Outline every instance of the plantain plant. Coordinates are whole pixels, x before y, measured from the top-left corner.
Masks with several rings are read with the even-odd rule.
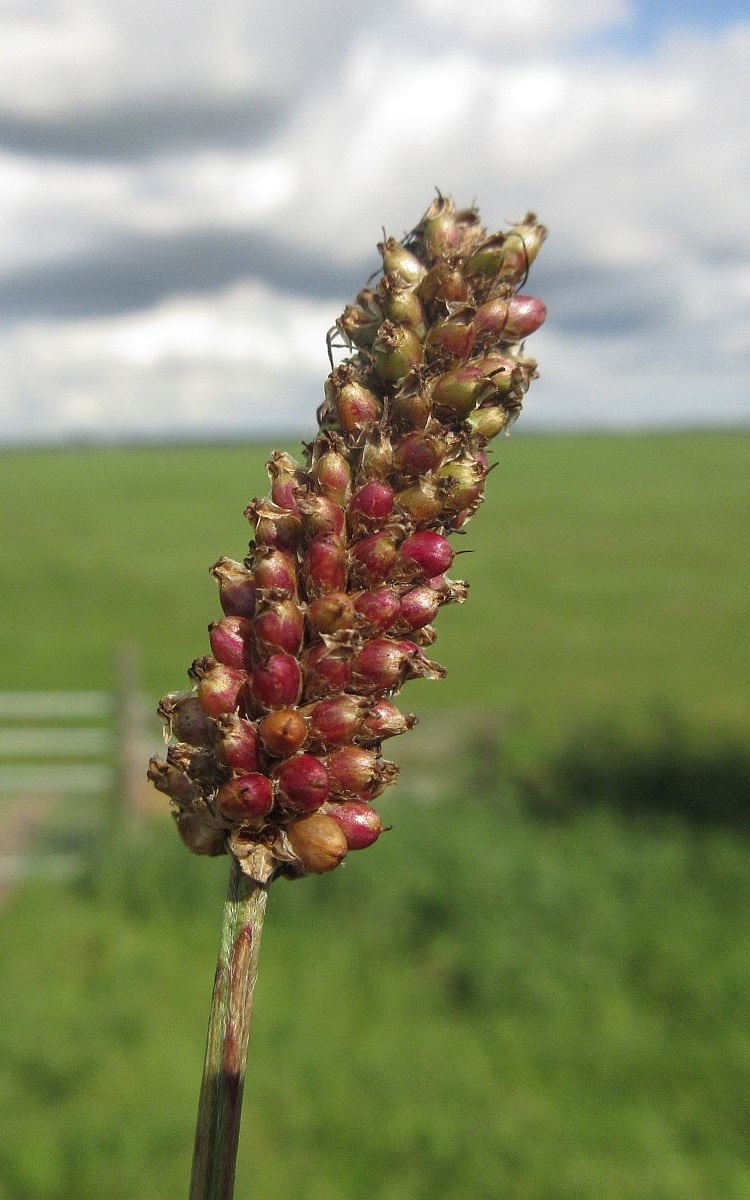
[[[269,461],[270,496],[251,500],[245,511],[254,533],[244,561],[221,558],[212,566],[223,616],[209,626],[210,654],[196,659],[188,671],[192,687],[159,702],[169,741],[165,759],[151,759],[148,776],[169,798],[178,831],[187,848],[200,855],[229,855],[230,879],[215,980],[194,1151],[191,1200],[231,1200],[258,953],[269,885],[279,875],[291,879],[336,869],[348,853],[371,847],[385,830],[373,801],[398,777],[398,767],[382,756],[382,742],[411,730],[417,721],[393,702],[409,678],[441,678],[446,671],[425,653],[436,639],[433,623],[442,605],[465,601],[469,587],[448,575],[456,552],[450,537],[465,526],[482,502],[490,468],[489,443],[515,421],[537,365],[524,351],[524,340],[541,325],[547,312],[541,301],[520,291],[547,232],[532,212],[506,231],[487,235],[474,208],[458,210],[451,199],[438,195],[414,229],[400,241],[389,237],[378,246],[383,265],[376,287],[365,286],[328,335],[331,366],[318,414],[318,432],[300,462],[277,450]],[[331,350],[337,343],[349,354],[335,367]]]

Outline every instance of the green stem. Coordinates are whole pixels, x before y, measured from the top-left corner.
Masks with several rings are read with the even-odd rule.
[[[244,873],[234,856],[230,855],[230,876],[228,892],[224,906],[221,942],[216,969],[196,1130],[190,1200],[232,1200],[247,1055],[260,941],[267,898],[267,888]]]

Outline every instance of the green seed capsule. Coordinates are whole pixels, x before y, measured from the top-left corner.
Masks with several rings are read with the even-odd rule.
[[[422,262],[399,242],[391,237],[383,243],[379,243],[377,248],[383,259],[383,269],[386,274],[397,277],[404,286],[417,286],[425,274],[426,269]]]
[[[406,377],[412,369],[420,365],[423,359],[423,346],[416,334],[410,329],[404,326],[398,326],[387,320],[381,327],[372,349],[374,367],[379,376],[387,382],[398,383]]]
[[[509,423],[509,411],[501,405],[488,404],[475,409],[466,419],[471,431],[480,437],[490,440],[499,434]]]

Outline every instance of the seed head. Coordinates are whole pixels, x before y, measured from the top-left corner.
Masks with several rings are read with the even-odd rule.
[[[381,742],[411,730],[417,721],[393,702],[410,678],[442,678],[446,671],[424,653],[435,640],[440,607],[467,599],[468,584],[447,577],[456,552],[452,537],[480,508],[491,467],[489,443],[515,421],[537,368],[521,345],[546,318],[544,304],[525,290],[528,272],[547,233],[531,212],[505,232],[487,233],[475,208],[461,210],[440,194],[404,240],[386,236],[379,246],[384,271],[344,309],[328,339],[338,334],[352,353],[330,371],[318,413],[318,431],[300,461],[277,449],[267,464],[271,495],[251,500],[244,511],[254,534],[245,562],[222,557],[210,569],[218,584],[221,614],[209,627],[210,654],[195,660],[189,671],[193,691],[165,696],[159,707],[170,743],[164,760],[151,759],[147,776],[170,800],[181,840],[197,854],[234,853],[245,871],[292,877],[334,869],[348,852],[374,844],[384,827],[371,802],[395,780],[397,768],[382,757]]]

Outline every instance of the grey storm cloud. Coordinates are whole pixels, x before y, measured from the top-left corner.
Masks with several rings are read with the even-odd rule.
[[[261,144],[278,132],[288,114],[290,101],[261,93],[243,93],[227,96],[176,95],[171,92],[161,96],[137,97],[124,102],[82,112],[49,113],[42,115],[0,108],[0,151],[32,156],[73,160],[132,160],[163,152],[170,153],[205,147],[236,148]]]
[[[116,237],[90,252],[51,262],[44,262],[0,277],[0,319],[13,322],[34,317],[68,319],[144,309],[175,295],[218,291],[247,278],[314,299],[328,299],[334,311],[342,295],[355,292],[373,264],[360,263],[358,267],[344,266],[324,256],[298,251],[291,257],[287,245],[279,235],[253,239],[242,231],[208,228],[150,237],[142,233]]]

